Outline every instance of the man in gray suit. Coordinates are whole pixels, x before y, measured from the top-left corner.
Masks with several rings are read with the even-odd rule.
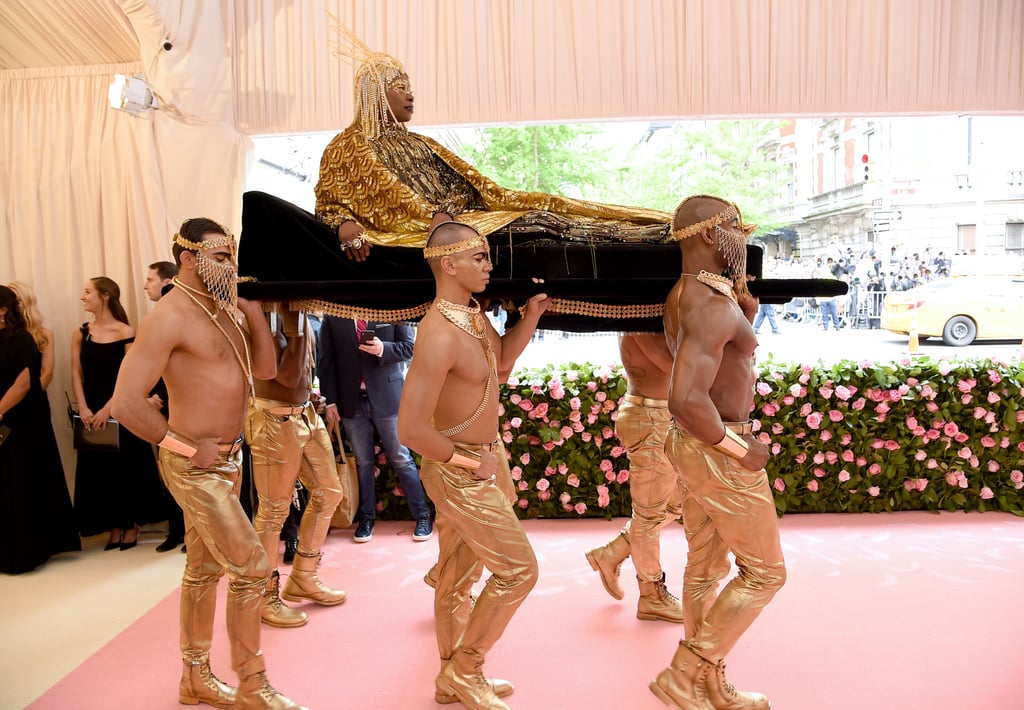
[[[397,431],[397,415],[404,382],[403,364],[411,359],[414,343],[413,327],[406,325],[325,316],[321,327],[319,371],[321,390],[327,404],[326,417],[329,422],[340,420],[348,435],[357,463],[359,486],[359,506],[354,540],[361,543],[371,541],[376,512],[374,432],[379,435],[382,445],[403,489],[410,512],[416,522],[413,538],[417,542],[430,539],[433,533],[433,525],[419,473],[408,449],[399,442]]]

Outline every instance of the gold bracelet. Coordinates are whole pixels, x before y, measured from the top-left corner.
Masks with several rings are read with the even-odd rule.
[[[737,460],[742,460],[749,450],[749,445],[742,437],[726,427],[724,437],[717,443],[713,447]]]
[[[472,452],[454,445],[452,454],[445,463],[470,470],[477,470],[482,464],[482,458],[479,452]]]
[[[164,437],[158,444],[158,446],[183,456],[190,458],[195,455],[197,449],[178,438],[178,435],[173,433],[169,428]]]

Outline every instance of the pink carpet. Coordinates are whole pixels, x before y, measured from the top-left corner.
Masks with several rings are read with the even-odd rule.
[[[1024,586],[1024,520],[1003,514],[788,515],[780,523],[789,572],[787,584],[729,656],[729,677],[737,687],[767,693],[776,710],[1010,710],[1024,707],[1024,689],[1019,677],[1024,618],[1020,601]],[[272,683],[291,698],[318,710],[350,708],[433,710],[433,678],[438,668],[432,623],[432,592],[420,579],[436,558],[436,542],[412,543],[410,523],[380,522],[370,544],[354,545],[349,531],[331,531],[320,577],[350,593],[348,603],[336,608],[305,607],[311,622],[301,629],[263,629],[263,644]],[[517,689],[508,702],[521,710],[664,708],[647,689],[648,682],[672,658],[682,627],[635,619],[636,587],[630,562],[623,566],[625,601],[609,598],[582,552],[613,537],[624,520],[549,520],[524,523],[540,559],[541,580],[487,660],[487,674],[514,680]],[[177,593],[173,593],[46,693],[31,708],[107,708],[172,709],[178,706]],[[663,536],[662,558],[672,590],[680,588],[685,548],[681,527],[669,526]],[[219,612],[214,643],[214,671],[232,681],[223,616]]]

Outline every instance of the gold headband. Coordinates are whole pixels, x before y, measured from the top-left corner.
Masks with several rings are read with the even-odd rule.
[[[673,237],[678,241],[688,238],[692,236],[705,233],[712,228],[740,217],[739,209],[734,204],[730,204],[720,212],[707,219],[689,226],[678,229],[673,231]]]
[[[428,260],[432,258],[446,256],[478,248],[483,248],[489,252],[489,244],[487,240],[484,236],[478,234],[470,239],[442,246],[430,247],[423,248],[423,257]]]
[[[208,249],[212,249],[226,247],[233,252],[236,250],[236,242],[233,235],[225,230],[226,234],[200,242],[194,242],[189,240],[178,233],[175,233],[173,241],[185,249],[196,252]]]

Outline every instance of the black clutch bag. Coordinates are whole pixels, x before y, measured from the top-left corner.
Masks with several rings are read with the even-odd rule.
[[[118,452],[120,447],[120,423],[114,419],[109,419],[103,428],[90,430],[86,427],[77,410],[66,393],[68,400],[68,414],[73,430],[73,437],[74,447],[80,451],[84,450],[108,452]]]

